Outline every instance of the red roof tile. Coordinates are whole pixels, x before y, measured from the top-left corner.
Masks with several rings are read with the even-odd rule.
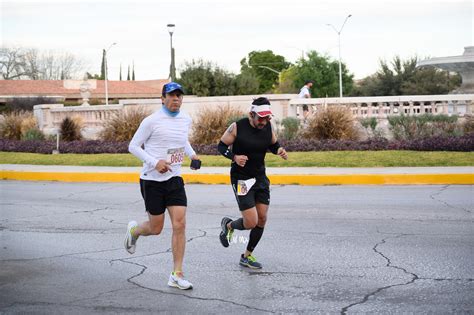
[[[63,81],[43,80],[0,80],[0,95],[9,96],[49,95],[50,96],[76,96],[80,94],[79,89],[68,89],[64,88]],[[109,97],[120,97],[120,95],[148,95],[158,97],[161,95],[162,86],[168,82],[168,80],[151,80],[147,81],[108,81],[108,91]],[[105,94],[105,82],[102,80],[96,80],[96,89],[91,89],[92,97]]]

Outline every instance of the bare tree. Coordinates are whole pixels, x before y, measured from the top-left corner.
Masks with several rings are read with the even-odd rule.
[[[24,54],[24,58],[23,62],[25,70],[25,75],[30,79],[35,80],[39,80],[40,78],[39,58],[38,54],[38,50],[34,49],[26,49]]]
[[[32,48],[28,49],[24,48],[0,48],[0,64],[2,76],[5,80],[16,79],[47,80],[57,80],[81,78],[85,67],[83,60],[76,58],[72,53],[59,53],[52,51],[42,51]]]
[[[60,73],[60,79],[82,78],[84,72],[85,66],[85,62],[81,59],[76,58],[73,54],[68,53],[64,53],[58,56],[59,66],[61,70]]]
[[[24,59],[25,51],[21,48],[6,48],[2,47],[0,50],[0,64],[1,72],[3,79],[7,80],[16,79],[20,79],[26,75],[25,68]]]

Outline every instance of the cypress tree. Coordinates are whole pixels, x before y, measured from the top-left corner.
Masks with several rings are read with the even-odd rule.
[[[101,74],[99,79],[101,80],[105,80],[105,73],[106,69],[105,71],[106,63],[106,51],[104,48],[103,51],[102,61],[101,68]]]
[[[130,67],[128,64],[128,69],[127,80],[130,81]]]
[[[134,63],[133,61],[132,75],[132,80],[135,81],[135,76],[134,67]]]

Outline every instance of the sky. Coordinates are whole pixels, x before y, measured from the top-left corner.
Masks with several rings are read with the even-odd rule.
[[[71,53],[85,62],[90,73],[100,73],[102,49],[107,49],[113,42],[118,43],[108,51],[109,80],[118,80],[121,63],[123,69],[122,76],[126,79],[126,68],[134,63],[137,80],[165,79],[169,77],[170,54],[170,37],[166,25],[172,23],[176,25],[173,36],[178,74],[186,62],[199,59],[210,61],[233,73],[240,73],[240,62],[249,52],[269,49],[293,63],[309,50],[314,50],[335,60],[339,58],[338,34],[329,24],[339,30],[347,16],[351,14],[341,33],[341,58],[356,80],[377,72],[380,60],[390,61],[395,56],[406,58],[417,56],[421,58],[462,55],[465,46],[474,46],[474,23],[473,0],[326,0],[176,0],[172,1],[146,0],[0,0],[0,46],[5,47],[32,47],[40,50]]]

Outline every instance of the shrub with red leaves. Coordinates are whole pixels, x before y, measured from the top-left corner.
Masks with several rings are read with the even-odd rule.
[[[433,137],[420,139],[406,140],[388,140],[384,138],[373,138],[363,141],[341,140],[309,140],[305,139],[291,140],[286,140],[282,139],[280,143],[288,152],[331,151],[363,151],[396,150],[431,151],[453,151],[470,152],[474,151],[474,133],[461,136]],[[59,149],[60,153],[94,154],[103,153],[128,153],[128,142],[113,142],[94,140],[80,141],[60,142]],[[24,152],[50,154],[56,147],[56,141],[28,140],[14,140],[0,139],[0,151],[7,152]],[[193,147],[198,154],[205,155],[218,155],[217,144],[203,145],[194,144]]]

